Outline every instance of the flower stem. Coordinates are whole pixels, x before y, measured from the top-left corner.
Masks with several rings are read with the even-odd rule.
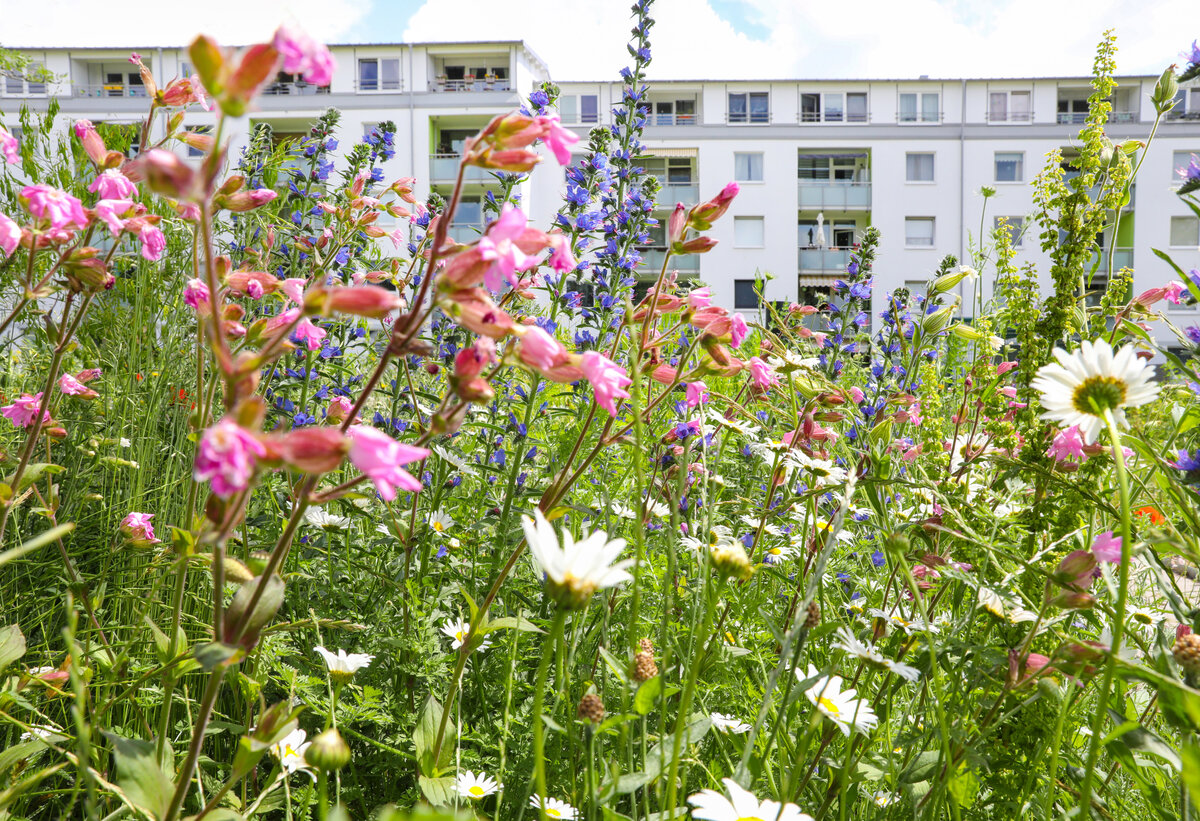
[[[547,792],[544,749],[544,727],[542,719],[542,713],[550,659],[553,654],[550,649],[556,646],[562,634],[567,614],[565,609],[557,608],[551,630],[545,641],[536,676],[532,713],[535,777],[535,783],[539,800],[543,805],[539,810],[539,818],[546,819],[544,804]]]

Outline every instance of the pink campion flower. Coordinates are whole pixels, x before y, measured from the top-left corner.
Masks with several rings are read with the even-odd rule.
[[[25,428],[31,426],[35,419],[42,400],[43,392],[39,392],[35,395],[23,395],[15,400],[12,404],[0,407],[0,414],[9,419],[16,427]],[[43,424],[51,420],[50,412],[44,411],[42,419]]]
[[[686,404],[688,408],[695,408],[709,401],[709,393],[704,381],[697,381],[686,384]]]
[[[555,156],[560,165],[568,165],[571,159],[570,147],[580,141],[579,136],[561,126],[559,115],[543,115],[536,118],[538,122],[546,128],[546,133],[543,140]]]
[[[105,199],[98,202],[95,208],[96,216],[105,223],[114,237],[120,234],[125,228],[125,221],[122,217],[134,209],[135,204],[130,200],[113,200]]]
[[[103,166],[107,159],[108,151],[103,141],[90,120],[81,119],[74,122],[74,131],[76,136],[80,141],[90,159],[99,166]]]
[[[364,425],[358,425],[351,428],[348,433],[352,441],[349,453],[349,460],[373,482],[381,498],[389,502],[395,499],[397,488],[415,492],[421,491],[422,484],[400,466],[425,459],[430,454],[429,450],[397,442],[385,433]]]
[[[856,386],[851,386],[850,391],[852,400],[856,405],[860,405],[864,401],[865,395],[863,391]]]
[[[249,297],[256,300],[261,298],[264,294],[264,289],[262,283],[256,279],[252,279],[247,282],[246,292]]]
[[[298,342],[302,342],[311,351],[315,351],[320,349],[322,340],[326,337],[327,332],[313,323],[305,316],[297,325],[293,332],[293,336]]]
[[[1018,367],[1018,363],[1014,361],[1006,361],[998,364],[996,369],[997,375],[1002,375]]]
[[[318,86],[330,85],[337,62],[327,47],[315,41],[305,33],[285,23],[276,31],[273,41],[274,47],[283,57],[282,70],[286,73],[302,75],[304,80]]]
[[[286,296],[298,305],[303,305],[306,280],[301,278],[289,278],[282,281],[279,286]]]
[[[0,126],[0,152],[9,164],[15,164],[20,162],[19,143],[15,137],[2,126]]]
[[[1114,535],[1113,531],[1107,531],[1097,536],[1091,547],[1091,551],[1097,560],[1110,563],[1120,563],[1122,554],[1122,539]]]
[[[567,273],[572,271],[578,266],[578,261],[573,254],[569,238],[561,234],[555,233],[549,235],[551,250],[548,261],[553,269],[559,273]]]
[[[94,390],[87,387],[75,377],[69,374],[63,374],[58,381],[58,385],[61,392],[66,395],[79,396],[85,398],[96,398],[99,394]]]
[[[732,347],[738,348],[747,336],[749,331],[747,324],[745,320],[740,313],[734,313],[731,317],[731,326],[730,330]]]
[[[0,213],[0,250],[3,250],[6,257],[11,256],[19,245],[22,236],[22,232],[20,226],[5,214]]]
[[[141,245],[141,255],[149,261],[157,261],[161,258],[166,247],[166,240],[164,234],[156,225],[144,224],[139,234],[139,238]]]
[[[121,522],[120,529],[128,540],[136,544],[149,544],[158,543],[162,540],[155,537],[151,520],[155,515],[131,511]]]
[[[536,268],[537,260],[522,251],[517,242],[525,232],[528,220],[520,207],[505,205],[500,217],[488,230],[487,234],[478,241],[478,248],[491,263],[484,273],[484,284],[492,291],[500,291],[504,280],[514,285],[520,280],[514,274]]]
[[[83,369],[74,376],[80,383],[86,383],[97,378],[102,374],[102,370],[98,368]]]
[[[693,290],[688,294],[687,301],[690,307],[694,309],[708,308],[711,304],[712,293],[709,287],[704,287]]]
[[[83,228],[87,226],[87,218],[81,202],[77,198],[43,183],[24,187],[19,196],[33,217],[47,221],[53,229],[62,229],[74,227]]]
[[[780,385],[780,380],[772,368],[764,360],[757,356],[752,356],[749,360],[749,367],[752,381],[756,388],[763,389]]]
[[[326,420],[332,423],[338,423],[344,421],[353,409],[353,403],[346,397],[337,394],[330,402],[326,412]]]
[[[1187,292],[1187,288],[1182,282],[1176,281],[1172,281],[1167,284],[1166,288],[1165,299],[1173,304],[1177,305],[1181,304],[1183,294]]]
[[[221,498],[226,498],[247,488],[255,472],[258,459],[266,455],[266,448],[256,437],[229,418],[224,418],[202,433],[194,468],[194,478],[198,481],[211,481],[213,492]]]
[[[111,168],[97,175],[88,188],[88,192],[97,193],[102,200],[127,200],[137,195],[137,187],[120,170]]]
[[[1056,462],[1073,461],[1081,464],[1088,458],[1084,450],[1084,442],[1078,427],[1074,425],[1060,431],[1055,437],[1045,454],[1054,458]]]
[[[521,340],[519,350],[519,356],[522,362],[540,371],[549,370],[567,359],[567,351],[560,342],[540,327],[535,325],[527,327],[521,335]]]
[[[593,351],[588,351],[581,356],[579,365],[585,377],[593,387],[597,403],[614,417],[617,413],[614,400],[618,398],[629,398],[629,394],[622,389],[632,382],[623,369],[603,354]]]
[[[210,300],[210,292],[208,287],[201,279],[193,278],[186,285],[183,294],[185,304],[198,311],[201,305],[207,306]]]
[[[170,107],[184,107],[193,102],[198,103],[203,110],[210,111],[211,107],[197,74],[189,77],[172,80],[160,94],[159,101],[164,105]]]

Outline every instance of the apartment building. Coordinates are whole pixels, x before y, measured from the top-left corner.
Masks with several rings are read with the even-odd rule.
[[[771,275],[763,298],[778,302],[818,301],[844,270],[852,249],[868,225],[881,231],[875,296],[904,285],[919,291],[947,252],[967,260],[971,246],[1003,217],[1015,231],[1019,262],[1036,264],[1047,287],[1049,262],[1029,218],[1034,209],[1031,182],[1055,147],[1069,156],[1087,112],[1088,78],[919,79],[902,80],[700,80],[651,83],[644,166],[662,181],[661,212],[708,197],[734,179],[742,189],[729,214],[710,232],[720,243],[711,253],[675,258],[681,278],[705,281],[721,304],[747,311],[756,309],[755,272]],[[340,142],[347,147],[384,119],[397,125],[396,155],[384,168],[390,177],[415,176],[421,192],[450,190],[461,144],[496,114],[514,109],[536,85],[551,78],[550,68],[522,42],[339,45],[332,48],[339,65],[331,86],[318,88],[281,74],[233,131],[235,147],[258,122],[269,122],[280,139],[301,135],[328,106],[342,111]],[[1174,193],[1192,153],[1200,156],[1200,83],[1186,86],[1144,157],[1136,188],[1116,227],[1099,238],[1103,261],[1134,268],[1137,290],[1163,284],[1176,275],[1154,250],[1167,251],[1183,269],[1200,268],[1200,221]],[[40,84],[17,77],[0,78],[0,110],[12,126],[16,105],[42,106],[55,95],[67,115],[102,122],[132,122],[146,109],[145,91],[125,49],[23,49],[57,78]],[[581,134],[612,122],[611,108],[621,101],[621,84],[614,82],[561,82],[561,119]],[[1119,77],[1107,133],[1115,140],[1147,137],[1156,115],[1148,99],[1157,77]],[[523,205],[537,223],[548,225],[559,202],[564,176],[549,163],[520,188]],[[483,228],[482,200],[493,180],[486,172],[471,171],[453,233],[467,241]],[[185,49],[160,47],[136,49],[160,79],[190,74]],[[656,275],[666,249],[661,230],[644,252],[646,280]],[[1176,325],[1200,321],[1198,309],[1168,306]],[[194,110],[185,122],[191,129],[211,126],[213,116]],[[979,192],[986,185],[997,192],[986,204]],[[1105,263],[1091,287],[1103,290]]]

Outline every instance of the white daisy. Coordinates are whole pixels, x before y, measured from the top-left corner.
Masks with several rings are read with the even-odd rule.
[[[848,627],[842,626],[838,631],[835,645],[847,653],[878,668],[887,670],[908,681],[916,681],[920,676],[920,671],[913,667],[883,656],[878,649],[869,643],[863,642],[856,638]]]
[[[751,728],[751,726],[731,716],[725,714],[714,712],[710,716],[713,726],[718,730],[724,733],[731,734],[742,734],[748,732]]]
[[[321,507],[308,507],[304,513],[304,519],[311,525],[323,529],[346,529],[351,523],[351,519],[344,517],[335,515],[330,513]]]
[[[331,653],[322,646],[316,646],[315,650],[324,660],[331,677],[336,682],[344,684],[350,681],[353,677],[354,673],[370,664],[374,657],[373,655],[357,653],[347,654],[343,649],[338,649],[336,653]]]
[[[751,793],[742,788],[730,778],[724,778],[723,782],[729,794],[729,798],[713,789],[706,789],[689,797],[688,802],[693,806],[692,817],[701,821],[813,821],[812,817],[800,811],[796,805],[789,803],[783,804],[769,799],[761,802]]]
[[[936,623],[927,625],[921,618],[915,617],[911,620],[905,618],[898,613],[889,614],[878,608],[869,610],[869,615],[882,620],[893,626],[900,627],[910,634],[919,633],[928,631],[935,634],[940,632]]]
[[[290,775],[299,770],[309,771],[304,758],[305,753],[311,742],[306,741],[306,734],[303,729],[297,728],[271,747],[271,753],[279,762],[282,769]]]
[[[495,779],[483,773],[477,775],[471,771],[466,771],[457,775],[456,784],[456,791],[460,795],[473,800],[478,800],[498,791],[500,786]]]
[[[996,453],[998,449],[988,443],[988,437],[978,434],[960,434],[949,443],[949,450],[951,457],[950,470],[952,474],[957,472],[965,463],[976,464],[987,457]]]
[[[548,798],[544,799],[544,805],[537,795],[530,795],[530,805],[536,809],[541,809],[548,818],[559,819],[575,819],[577,816],[577,811],[572,805],[554,798]]]
[[[883,791],[878,791],[873,796],[873,802],[879,807],[887,807],[899,800],[896,794]]]
[[[878,718],[866,700],[857,699],[856,689],[841,690],[842,680],[840,676],[820,676],[817,670],[810,664],[806,673],[802,673],[798,667],[795,671],[797,678],[803,681],[817,677],[815,683],[806,690],[806,696],[820,712],[832,721],[848,737],[854,729],[866,735],[878,722]]]
[[[57,728],[45,725],[30,725],[29,731],[23,732],[19,737],[19,742],[27,742],[36,739],[45,741],[49,741],[66,738]]]
[[[811,457],[798,450],[790,450],[784,461],[789,468],[803,470],[812,477],[814,488],[830,487],[842,484],[847,480],[847,473],[844,469],[835,466],[831,460],[824,460]]]
[[[1117,426],[1126,426],[1123,408],[1139,406],[1153,401],[1159,393],[1159,386],[1153,382],[1154,368],[1138,357],[1133,345],[1127,345],[1114,352],[1106,340],[1099,339],[1094,342],[1084,340],[1074,354],[1055,348],[1054,355],[1058,362],[1044,365],[1030,385],[1041,394],[1040,399],[1045,411],[1041,418],[1060,422],[1062,428],[1077,425],[1087,445],[1094,443],[1106,425],[1105,414],[1110,411]]]
[[[450,637],[452,641],[451,648],[455,650],[459,649],[465,640],[470,630],[470,622],[461,619],[456,620],[447,620],[440,629],[446,636]],[[490,639],[485,638],[476,650],[480,651],[486,650],[491,644]]]
[[[447,514],[443,511],[439,510],[432,514],[429,521],[429,525],[432,530],[440,535],[444,535],[451,528],[455,526],[455,521]]]
[[[560,605],[570,608],[584,607],[595,590],[610,588],[633,579],[625,569],[633,564],[634,560],[615,561],[626,545],[624,538],[609,541],[604,531],[595,531],[579,542],[575,542],[571,534],[564,530],[561,549],[555,530],[539,510],[535,510],[535,520],[524,516],[522,523],[531,554],[539,567],[547,576],[549,593]]]
[[[766,548],[761,559],[766,563],[771,564],[778,564],[795,556],[797,552],[797,548],[791,544],[782,544],[776,543]]]

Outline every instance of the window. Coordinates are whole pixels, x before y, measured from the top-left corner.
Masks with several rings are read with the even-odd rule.
[[[1191,120],[1200,119],[1200,88],[1180,89],[1175,96],[1175,105],[1166,115],[1167,119],[1187,119]]]
[[[734,153],[734,159],[735,168],[734,175],[735,182],[763,182],[763,153]]]
[[[865,123],[868,119],[867,93],[848,93],[846,96],[846,121],[854,123]]]
[[[756,282],[752,279],[741,279],[734,281],[734,293],[735,309],[742,310],[750,310],[759,308],[759,300],[758,295],[755,289]]]
[[[598,95],[592,94],[586,95],[561,95],[558,101],[561,119],[565,123],[578,123],[591,124],[598,123]]]
[[[659,126],[687,125],[695,123],[695,99],[679,99],[667,101],[653,101],[647,104],[652,110],[652,114],[649,119],[649,124]]]
[[[692,157],[675,157],[665,158],[652,156],[644,159],[642,164],[647,174],[654,175],[662,185],[675,184],[691,184],[694,180],[694,166]]]
[[[940,94],[935,92],[925,92],[919,93],[913,92],[899,94],[899,113],[898,118],[900,123],[929,122],[940,122]]]
[[[1170,224],[1170,247],[1189,247],[1193,248],[1200,247],[1200,219],[1193,216],[1184,216],[1180,217],[1172,217]]]
[[[838,181],[848,182],[855,181],[865,181],[869,178],[867,166],[868,155],[859,153],[833,155],[799,154],[798,159],[798,179],[803,180]]]
[[[926,280],[914,280],[906,279],[904,282],[904,287],[910,293],[910,298],[923,297],[925,293],[928,283]]]
[[[203,125],[197,126],[188,126],[184,129],[188,132],[201,135],[211,135],[213,130],[212,126]],[[193,158],[198,158],[206,156],[205,151],[189,143],[187,147],[187,156]]]
[[[818,93],[801,93],[801,122],[844,122],[863,123],[868,121],[867,93],[863,92],[842,93],[838,92]]]
[[[738,248],[760,248],[764,246],[764,217],[734,217],[734,246]]]
[[[729,93],[728,98],[728,122],[733,123],[749,123],[764,124],[770,122],[769,107],[769,94],[765,92],[749,92],[747,93]]]
[[[358,60],[358,91],[400,90],[400,59],[371,58]]]
[[[994,220],[994,227],[997,231],[1003,226],[1007,228],[1010,245],[1015,248],[1022,246],[1023,240],[1023,217],[1015,216],[1010,217],[996,217]]]
[[[995,182],[1023,182],[1023,152],[996,152],[994,156],[995,174]]]
[[[801,96],[801,122],[818,122],[821,118],[821,95],[816,93],[803,93]]]
[[[1013,91],[1009,92],[990,92],[989,99],[988,122],[1028,122],[1032,119],[1031,104],[1031,93],[1027,91]]]
[[[1187,171],[1192,162],[1200,166],[1200,151],[1175,151],[1173,154],[1172,171],[1173,169],[1173,180],[1177,182],[1184,180],[1187,176]]]
[[[918,218],[910,217],[905,219],[905,229],[906,247],[932,247],[934,243],[934,218]]]
[[[843,95],[840,93],[826,93],[824,97],[825,113],[824,118],[826,122],[841,122],[843,119]]]
[[[906,182],[934,182],[934,153],[907,153],[906,158]]]

